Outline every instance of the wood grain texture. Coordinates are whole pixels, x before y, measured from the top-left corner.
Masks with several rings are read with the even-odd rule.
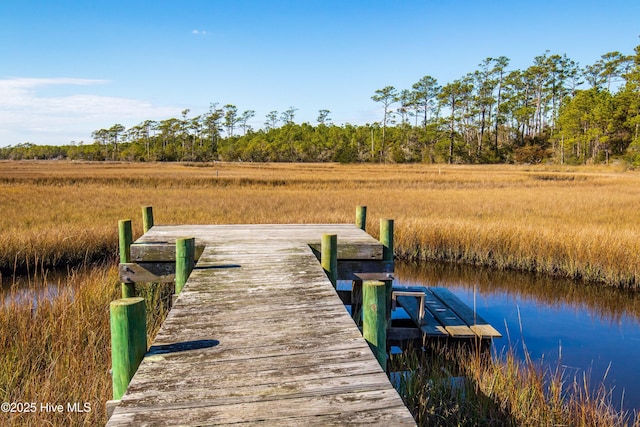
[[[475,311],[464,303],[448,289],[443,287],[429,287],[430,291],[442,301],[458,316],[466,323],[475,334],[482,338],[498,338],[502,336],[498,331],[485,320]]]
[[[447,337],[464,339],[477,337],[485,339],[502,336],[499,332],[472,309],[450,291],[442,287],[433,287],[411,286],[409,287],[395,287],[396,290],[406,290],[423,292],[425,296],[425,310],[420,328],[427,337]],[[418,299],[411,296],[397,296],[397,302],[408,314],[414,322],[418,324],[419,313]]]
[[[191,275],[107,425],[112,426],[253,424],[280,425],[343,425],[348,424],[415,425],[413,418],[392,386],[329,281],[308,243],[320,241],[322,233],[338,234],[338,242],[346,242],[367,258],[382,253],[381,244],[354,225],[330,224],[326,225],[258,225],[154,226],[132,246],[148,242],[162,242],[171,245],[181,236],[193,236],[204,249]],[[369,251],[362,249],[368,245],[375,247]]]

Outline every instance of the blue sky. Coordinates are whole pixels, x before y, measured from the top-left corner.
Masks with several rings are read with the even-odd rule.
[[[211,103],[236,105],[239,111],[256,110],[252,127],[261,128],[269,111],[297,108],[295,121],[315,123],[319,109],[328,109],[333,123],[367,124],[381,119],[380,106],[370,99],[376,90],[390,85],[407,90],[424,75],[432,75],[443,85],[477,69],[477,65],[487,57],[507,56],[511,61],[509,69],[524,69],[545,52],[565,54],[582,65],[593,64],[603,54],[615,50],[629,55],[640,42],[640,2],[633,0],[584,1],[456,1],[434,0],[412,1],[247,1],[239,0],[71,1],[1,0],[0,5],[0,147],[29,141],[38,144],[67,144],[71,141],[92,142],[91,131],[120,123],[129,127],[148,119],[158,120],[181,116],[181,110],[190,109],[189,118],[207,112]]]

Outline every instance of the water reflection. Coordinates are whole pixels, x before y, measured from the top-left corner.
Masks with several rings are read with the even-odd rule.
[[[0,289],[0,296],[1,306],[16,304],[21,305],[29,305],[34,309],[40,304],[44,302],[49,302],[61,295],[61,284],[71,273],[65,270],[58,272],[47,272],[44,274],[31,277],[25,276],[16,277],[16,276],[2,278]]]
[[[498,352],[511,345],[522,358],[525,346],[532,359],[556,366],[561,355],[560,362],[570,375],[588,373],[593,384],[601,381],[606,375],[605,384],[613,389],[613,400],[616,406],[623,405],[626,410],[640,410],[640,372],[636,368],[636,360],[640,350],[640,294],[596,285],[590,285],[538,275],[438,263],[396,263],[396,275],[399,283],[409,285],[443,286],[448,288],[467,304],[476,307],[477,312],[503,334],[503,338],[493,341]]]

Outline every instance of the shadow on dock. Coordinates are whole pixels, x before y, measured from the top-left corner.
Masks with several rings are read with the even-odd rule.
[[[192,350],[211,348],[216,346],[221,343],[217,340],[195,340],[193,341],[189,341],[176,343],[172,344],[162,345],[152,345],[147,353],[147,356],[161,354],[174,353]]]

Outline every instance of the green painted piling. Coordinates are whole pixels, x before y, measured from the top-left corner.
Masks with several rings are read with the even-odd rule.
[[[151,206],[144,206],[143,208],[142,206],[142,211],[143,229],[144,233],[148,232],[153,226],[154,225],[153,210]]]
[[[387,308],[386,295],[386,283],[379,281],[363,281],[363,336],[370,346],[375,356],[382,368],[386,371],[387,367],[387,353],[386,349],[387,329],[387,325],[386,312]]]
[[[321,264],[331,282],[335,289],[337,281],[337,235],[333,234],[323,234],[321,242]]]
[[[394,255],[394,219],[380,219],[380,241],[383,246],[383,262],[391,263],[391,271],[393,271]],[[385,286],[386,316],[387,325],[391,325],[391,303],[392,283],[392,279],[384,281]]]
[[[133,241],[131,220],[129,219],[119,220],[119,241],[120,263],[130,263],[130,247]],[[135,283],[121,283],[121,290],[122,298],[129,298],[135,296]]]
[[[394,262],[394,220],[390,219],[380,219],[380,241],[383,245],[383,261]]]
[[[181,238],[176,240],[176,260],[175,283],[175,294],[179,295],[193,269],[195,262],[195,238],[191,237],[187,238]]]
[[[110,302],[110,323],[111,335],[113,400],[120,400],[126,391],[130,381],[137,369],[147,350],[146,315],[145,298],[126,298]]]
[[[365,206],[357,206],[356,209],[356,226],[361,229],[361,230],[366,231],[366,215],[367,207]]]

